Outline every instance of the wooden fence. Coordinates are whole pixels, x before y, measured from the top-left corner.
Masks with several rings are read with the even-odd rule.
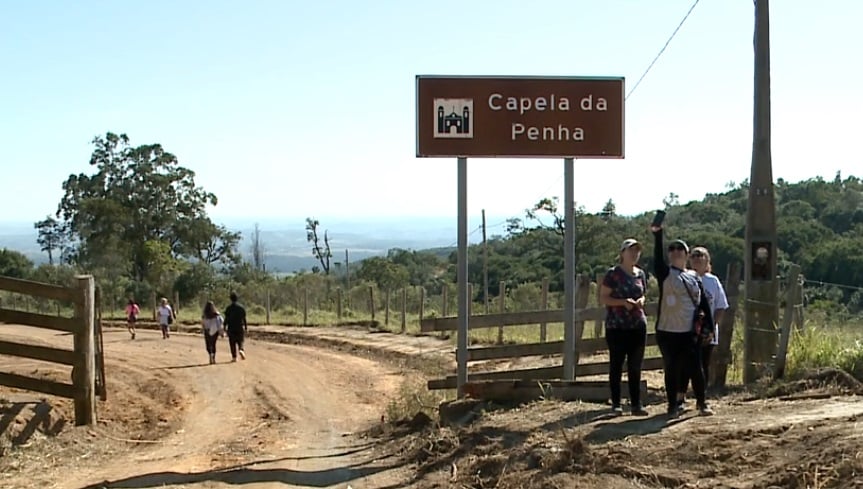
[[[75,313],[72,318],[27,312],[0,307],[0,323],[18,324],[68,333],[73,335],[73,349],[71,350],[0,340],[0,354],[72,366],[71,384],[10,373],[0,372],[0,385],[74,399],[75,425],[90,425],[96,423],[96,397],[99,390],[104,395],[104,373],[101,356],[97,360],[97,349],[101,350],[101,341],[96,340],[98,331],[95,282],[91,275],[75,277],[76,283],[74,287],[65,287],[5,277],[0,277],[0,290],[73,304]],[[99,386],[97,390],[97,370],[101,372]]]
[[[606,338],[600,336],[606,312],[606,307],[586,307],[590,291],[590,278],[585,275],[578,275],[576,283],[576,312],[575,316],[576,356],[576,377],[608,375],[609,367],[608,361],[579,363],[585,357],[607,352]],[[468,348],[467,363],[501,359],[534,356],[559,356],[563,354],[564,341],[542,341],[546,336],[542,334],[540,343],[482,346]],[[731,361],[730,344],[737,304],[740,273],[738,265],[734,263],[728,270],[726,285],[730,308],[720,325],[721,339],[725,340],[714,360],[711,380],[720,379],[723,386],[727,368]],[[563,323],[563,310],[557,309],[469,316],[469,329],[494,328],[523,325],[538,325],[544,331],[546,323]],[[559,364],[552,366],[501,371],[482,371],[469,374],[469,381],[509,381],[562,379],[563,367]],[[458,327],[458,317],[421,319],[421,332],[457,331]],[[429,390],[457,388],[457,377],[453,375],[428,381]],[[657,356],[643,359],[642,370],[658,370],[663,368],[662,358]],[[595,338],[583,339],[585,324],[589,321],[595,321]],[[648,316],[656,315],[657,303],[647,303],[644,310]],[[647,334],[647,346],[656,346],[655,334]]]

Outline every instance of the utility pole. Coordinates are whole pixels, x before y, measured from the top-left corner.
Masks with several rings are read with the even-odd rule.
[[[769,13],[768,0],[755,0],[753,145],[745,238],[745,299],[744,360],[744,382],[751,383],[771,370],[770,365],[777,350],[779,310],[778,300],[776,215],[771,153],[770,64],[769,28]]]
[[[484,302],[485,314],[489,315],[489,292],[488,269],[488,252],[487,243],[486,218],[485,209],[482,209],[482,228],[483,250],[483,271],[484,293]]]
[[[345,251],[345,260],[346,280],[346,284],[347,298],[346,303],[348,308],[350,308],[350,296],[351,298],[350,289],[350,279],[349,256],[349,252],[347,248]]]

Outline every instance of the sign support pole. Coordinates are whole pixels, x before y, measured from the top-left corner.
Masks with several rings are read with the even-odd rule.
[[[468,249],[467,184],[467,158],[459,156],[458,161],[457,205],[458,209],[457,241],[458,245],[457,252],[458,320],[457,343],[457,394],[460,399],[466,395],[464,387],[468,379],[467,364],[467,356],[469,308],[468,285]]]
[[[575,381],[575,350],[576,346],[575,329],[575,237],[574,194],[574,158],[564,158],[564,194],[565,216],[564,245],[564,341],[563,364],[563,380]]]

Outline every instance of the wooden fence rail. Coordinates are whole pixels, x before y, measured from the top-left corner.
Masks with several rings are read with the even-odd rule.
[[[0,385],[74,399],[75,425],[90,425],[96,423],[96,354],[97,350],[96,335],[98,325],[96,321],[96,295],[94,278],[89,275],[75,277],[75,287],[64,287],[0,276],[0,290],[70,303],[75,307],[75,318],[59,317],[0,308],[0,322],[20,324],[33,327],[73,333],[73,349],[69,350],[0,340],[0,354],[72,366],[72,384],[4,372],[0,372]]]

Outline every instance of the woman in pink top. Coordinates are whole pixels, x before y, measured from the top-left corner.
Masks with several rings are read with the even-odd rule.
[[[129,299],[128,303],[125,310],[126,315],[127,319],[127,327],[130,334],[133,341],[136,336],[135,325],[138,316],[140,312],[140,309],[133,299]]]

